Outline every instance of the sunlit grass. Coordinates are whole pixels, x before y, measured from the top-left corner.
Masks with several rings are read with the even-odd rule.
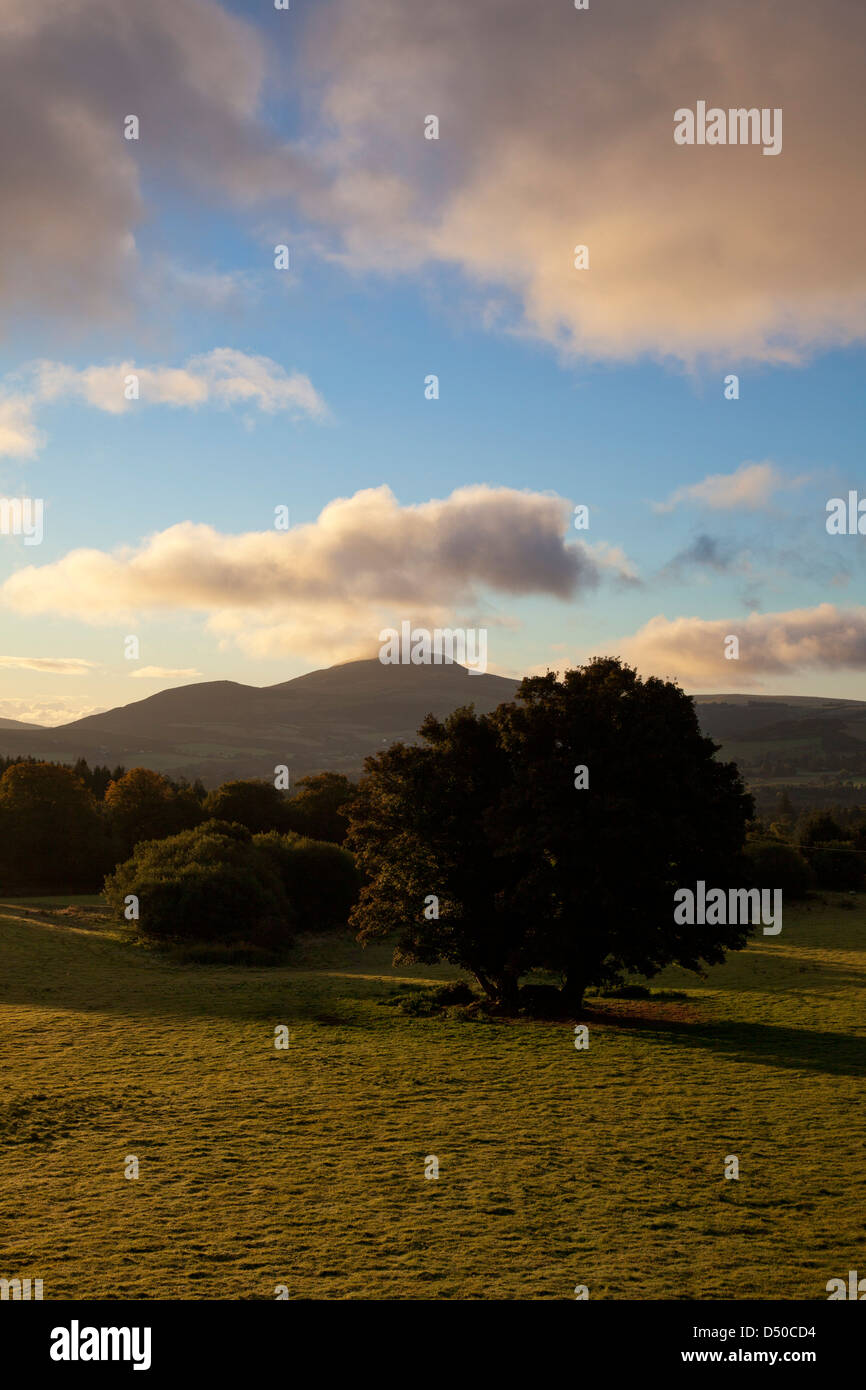
[[[826,1280],[864,1266],[865,1191],[863,1109],[866,900],[841,896],[787,912],[781,937],[759,937],[704,980],[669,970],[652,987],[687,992],[686,1001],[593,1000],[589,1052],[575,1051],[570,1024],[410,1017],[380,1002],[396,988],[454,977],[448,967],[391,967],[385,948],[362,950],[347,938],[306,940],[285,968],[181,967],[129,945],[96,917],[97,899],[35,899],[0,907],[0,1276],[42,1277],[46,1298],[273,1298],[280,1283],[296,1298],[570,1298],[579,1282],[596,1298],[826,1298]],[[274,1048],[274,1028],[284,1023],[291,1032],[289,1051]],[[739,1156],[740,1182],[723,1180],[725,1158]],[[141,1162],[138,1180],[124,1178],[124,1161],[133,1153]],[[439,1159],[439,1181],[424,1180],[425,1156]]]

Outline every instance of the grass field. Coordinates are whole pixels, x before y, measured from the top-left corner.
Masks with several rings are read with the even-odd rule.
[[[106,924],[94,899],[36,899],[0,905],[0,1276],[43,1278],[45,1299],[112,1298],[272,1299],[281,1283],[293,1298],[572,1298],[579,1283],[595,1298],[826,1298],[826,1280],[866,1266],[866,1133],[862,1110],[866,1049],[866,897],[839,897],[786,911],[782,936],[761,938],[703,980],[670,970],[652,987],[687,991],[687,1000],[592,1000],[589,1051],[575,1051],[570,1024],[411,1017],[380,1002],[396,989],[454,977],[448,968],[392,968],[387,949],[362,950],[347,938],[306,940],[285,969],[178,966],[129,944]],[[739,1156],[740,1181],[724,1181],[725,1158]],[[439,1158],[439,1180],[424,1180],[426,1155]],[[275,1050],[274,1028],[290,1029],[289,1050]],[[123,1177],[127,1154],[139,1158],[139,1178]]]

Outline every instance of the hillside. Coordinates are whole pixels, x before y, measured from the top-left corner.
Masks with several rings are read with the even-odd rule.
[[[427,713],[444,716],[463,704],[473,703],[480,713],[512,698],[518,682],[493,675],[472,675],[459,664],[426,667],[386,666],[375,659],[345,663],[261,689],[230,681],[204,682],[177,688],[55,728],[31,732],[0,729],[0,754],[25,754],[68,762],[82,756],[92,763],[147,766],[174,776],[200,777],[209,786],[232,777],[272,776],[276,764],[286,764],[295,778],[321,769],[360,773],[365,756],[396,740],[412,740]]]
[[[272,776],[274,765],[286,764],[295,778],[321,769],[358,774],[367,755],[397,740],[412,741],[428,711],[442,717],[463,704],[473,703],[480,713],[514,697],[518,681],[494,675],[473,675],[457,663],[439,666],[385,666],[375,659],[341,664],[263,688],[230,681],[202,682],[167,690],[135,702],[49,729],[0,720],[0,755],[28,754],[52,760],[147,766],[174,776],[199,777],[210,787],[232,777]],[[702,729],[722,745],[722,755],[737,760],[750,784],[866,778],[866,702],[815,697],[786,697],[715,694],[694,697]]]

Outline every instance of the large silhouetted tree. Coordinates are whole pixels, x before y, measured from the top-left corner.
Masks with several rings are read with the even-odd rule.
[[[715,761],[716,744],[701,735],[692,702],[676,685],[657,679],[641,680],[633,670],[614,658],[599,658],[557,680],[555,673],[523,680],[515,701],[479,718],[470,710],[460,710],[443,722],[428,716],[417,747],[399,744],[369,759],[351,810],[349,843],[369,879],[352,917],[362,939],[394,934],[399,959],[450,960],[473,972],[488,995],[507,1009],[517,1002],[519,976],[537,966],[562,976],[564,1005],[578,1013],[588,986],[614,982],[630,971],[650,976],[671,962],[696,970],[744,944],[749,927],[676,924],[674,892],[704,879],[708,888],[746,885],[741,852],[752,804],[734,764]]]

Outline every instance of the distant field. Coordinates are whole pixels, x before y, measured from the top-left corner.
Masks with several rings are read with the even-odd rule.
[[[866,1266],[863,1080],[866,1064],[866,898],[837,896],[809,907],[787,908],[781,937],[758,939],[704,981],[670,970],[652,987],[687,991],[687,1001],[595,1000],[589,1052],[576,1052],[569,1024],[414,1019],[379,1002],[396,988],[454,976],[448,968],[391,968],[386,949],[362,950],[349,940],[310,939],[295,951],[292,966],[272,970],[178,966],[129,945],[97,915],[98,899],[31,899],[0,905],[0,1276],[42,1277],[45,1299],[106,1298],[272,1299],[279,1283],[295,1298],[570,1298],[579,1282],[596,1298],[826,1298],[826,1280]],[[725,1157],[739,1155],[741,1181],[723,1181]],[[290,1028],[290,1050],[274,1049],[274,1027]],[[424,1159],[438,1156],[440,1180],[424,1180]],[[138,1180],[123,1177],[130,1153],[141,1161]]]

